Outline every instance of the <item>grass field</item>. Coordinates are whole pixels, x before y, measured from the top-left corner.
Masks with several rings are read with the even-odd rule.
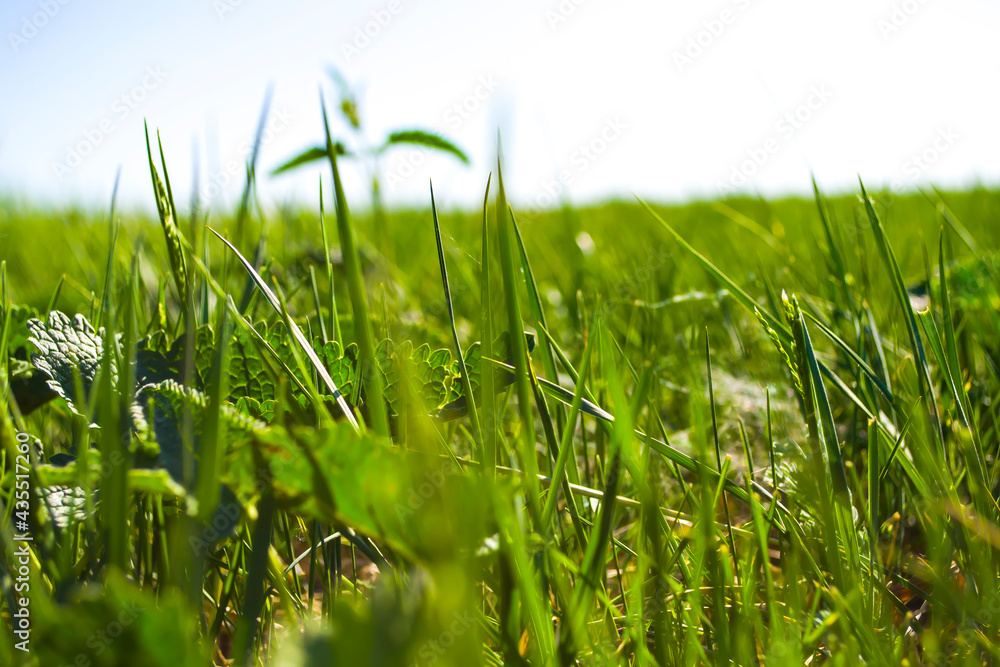
[[[999,192],[985,189],[907,194],[859,191],[830,199],[766,201],[748,198],[668,207],[628,201],[526,215],[507,205],[500,172],[494,172],[479,211],[402,210],[350,216],[334,159],[323,176],[325,207],[262,212],[253,202],[226,214],[179,210],[155,150],[150,160],[160,219],[123,211],[54,211],[11,202],[0,205],[0,405],[3,619],[21,633],[0,632],[0,665],[372,665],[989,664],[1000,658],[1000,525],[997,412],[1000,364]]]

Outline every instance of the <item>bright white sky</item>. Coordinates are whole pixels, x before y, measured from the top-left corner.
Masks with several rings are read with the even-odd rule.
[[[384,195],[390,203],[427,204],[427,180],[432,177],[440,206],[476,206],[495,161],[497,129],[503,135],[505,184],[521,207],[548,203],[547,192],[564,193],[575,204],[634,193],[661,201],[718,196],[728,186],[769,195],[808,191],[811,170],[829,191],[854,190],[859,173],[872,188],[1000,184],[1000,3],[984,0],[845,0],[836,3],[783,0],[717,0],[700,4],[638,0],[509,0],[493,3],[446,0],[387,0],[326,3],[303,0],[176,0],[169,2],[57,0],[3,0],[0,9],[0,192],[46,202],[106,206],[119,165],[123,201],[153,207],[142,129],[143,118],[161,131],[175,196],[187,208],[196,154],[202,177],[234,181],[214,198],[214,208],[233,206],[242,187],[243,171],[225,165],[243,162],[268,85],[274,84],[271,139],[261,149],[259,190],[263,203],[316,202],[319,175],[329,184],[329,167],[308,168],[273,178],[266,172],[322,138],[318,86],[335,106],[336,92],[324,69],[332,63],[358,88],[367,141],[373,145],[394,129],[423,128],[448,136],[471,156],[471,165],[399,147],[383,163]],[[356,209],[369,202],[366,172],[355,163],[344,166],[348,196]],[[343,137],[347,128],[338,116],[332,130]]]

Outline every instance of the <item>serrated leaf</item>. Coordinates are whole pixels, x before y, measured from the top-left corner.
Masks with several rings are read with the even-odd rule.
[[[32,355],[32,362],[37,369],[45,374],[48,387],[67,402],[73,412],[80,412],[73,406],[74,388],[73,372],[77,368],[82,383],[85,397],[89,396],[100,369],[103,346],[104,329],[97,330],[81,315],[75,315],[72,319],[57,310],[48,314],[47,323],[34,318],[27,323],[30,333],[29,341],[39,352]],[[117,382],[117,368],[111,367],[113,382]]]
[[[238,399],[235,405],[235,409],[242,414],[254,418],[260,419],[268,423],[273,420],[274,414],[275,400],[257,401],[256,399],[244,396]]]
[[[383,398],[389,405],[392,412],[398,414],[400,394],[400,375],[399,366],[396,355],[398,350],[392,341],[384,338],[376,347],[375,358],[378,369],[382,377]]]
[[[452,359],[451,351],[446,348],[440,348],[431,353],[428,357],[428,362],[433,370],[438,371],[443,369],[446,370],[450,367]]]
[[[468,368],[470,384],[474,392],[479,389],[481,378],[481,365],[482,347],[481,342],[477,341],[470,346],[465,354],[466,367]]]
[[[156,384],[169,379],[180,382],[183,378],[185,358],[185,334],[180,336],[168,345],[166,335],[163,331],[156,331],[138,342],[136,354],[136,386],[141,387],[150,384]],[[191,379],[196,387],[203,388],[214,346],[214,334],[210,325],[204,324],[198,328],[195,338],[195,376]]]
[[[89,516],[94,514],[93,506],[89,514],[86,510],[86,491],[78,486],[59,485],[59,486],[40,487],[38,494],[43,504],[47,518],[59,527],[64,529],[74,524],[85,521]]]
[[[423,362],[427,362],[430,352],[429,344],[424,343],[413,350],[411,357],[415,365],[418,364],[423,361]]]
[[[261,402],[274,400],[275,396],[275,388],[274,383],[261,356],[256,343],[249,332],[241,327],[237,327],[234,332],[230,347],[230,358],[228,367],[230,400],[238,403],[243,398],[250,399],[259,405]],[[259,331],[263,327],[255,327]]]

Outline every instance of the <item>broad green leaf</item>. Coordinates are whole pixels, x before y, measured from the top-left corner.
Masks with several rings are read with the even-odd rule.
[[[138,342],[136,354],[136,386],[141,387],[150,384],[155,384],[169,379],[181,382],[184,375],[185,351],[185,335],[181,335],[168,345],[166,335],[163,331],[156,331]],[[195,335],[195,364],[193,382],[196,387],[204,388],[214,346],[214,334],[210,325],[205,324],[199,327]]]
[[[255,437],[254,442],[272,474],[271,481],[278,506],[318,520],[342,522],[362,534],[377,536],[400,555],[410,557],[420,554],[431,559],[452,558],[456,548],[474,548],[484,536],[481,515],[482,505],[466,496],[472,489],[471,482],[452,460],[408,452],[391,446],[387,440],[369,433],[357,434],[345,423],[326,428],[285,430],[275,426]],[[260,489],[255,482],[256,465],[250,447],[232,449],[223,479],[243,503],[256,502]],[[447,525],[433,525],[444,516],[452,516]]]
[[[382,151],[390,146],[400,144],[406,144],[419,145],[448,153],[456,157],[464,164],[468,164],[469,160],[465,153],[450,141],[439,135],[421,130],[396,131],[388,136]]]
[[[100,370],[103,345],[104,329],[95,330],[81,314],[71,318],[57,310],[48,314],[47,323],[37,319],[29,320],[27,324],[30,334],[29,341],[39,352],[31,356],[34,366],[46,375],[48,387],[59,396],[66,400],[72,410],[80,412],[73,404],[74,390],[73,370],[78,371],[84,390],[84,397],[89,397]],[[117,383],[117,368],[111,367],[112,381]]]
[[[306,164],[327,159],[328,154],[325,146],[314,146],[303,151],[278,167],[271,172],[272,175],[276,175]],[[338,142],[335,145],[338,155],[349,155],[342,143]]]

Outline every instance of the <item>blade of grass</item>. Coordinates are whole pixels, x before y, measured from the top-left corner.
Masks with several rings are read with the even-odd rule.
[[[433,223],[443,288],[452,336],[460,371],[463,393],[467,397],[468,413],[472,421],[473,433],[476,443],[480,450],[479,454],[480,460],[485,460],[485,453],[483,449],[483,436],[471,382],[458,334],[455,322],[454,310],[449,283],[441,233],[432,184],[431,182],[430,189]]]
[[[337,157],[327,117],[326,105],[320,96],[328,156],[333,176],[337,221],[341,249],[354,316],[355,333],[361,353],[361,380],[366,386],[366,398],[376,434],[386,436],[390,433],[386,408],[383,398],[383,382],[376,363],[374,341],[360,263],[360,257],[354,230],[350,219],[337,162]]]
[[[319,187],[319,199],[320,213],[319,220],[322,237],[324,256],[324,263],[330,294],[330,311],[332,322],[334,339],[343,346],[344,342],[342,337],[337,309],[335,292],[334,287],[334,279],[330,254],[330,248],[325,220],[325,206],[323,196],[322,178],[320,176]]]
[[[228,352],[230,337],[230,327],[228,319],[228,308],[221,302],[219,309],[215,344],[208,382],[208,406],[203,419],[199,450],[199,464],[195,491],[198,502],[198,519],[203,523],[208,523],[219,503],[221,488],[219,482],[222,471],[222,465],[226,450],[226,423],[221,417],[222,408],[228,395],[227,389],[228,369]]]
[[[166,237],[170,265],[180,302],[185,303],[189,297],[188,290],[189,286],[187,265],[183,237],[176,223],[176,211],[168,191],[160,180],[153,161],[147,127],[146,132],[146,143],[148,160],[159,217]],[[161,162],[163,162],[162,147],[161,148]]]
[[[493,357],[492,345],[493,341],[493,319],[492,306],[490,238],[488,209],[488,203],[492,174],[489,175],[483,201],[481,265],[480,289],[481,295],[480,311],[481,325],[481,359]],[[482,390],[482,412],[480,423],[484,425],[483,434],[484,464],[489,480],[496,478],[497,453],[497,416],[496,393],[494,385],[494,373],[490,372],[481,373],[480,381]]]
[[[581,366],[581,375],[574,392],[566,425],[563,431],[558,454],[551,477],[552,481],[549,493],[542,512],[541,526],[550,526],[551,518],[556,506],[559,488],[561,487],[568,460],[573,453],[572,441],[575,434],[575,425],[579,414],[589,370],[594,339],[593,335],[588,340],[584,350]],[[597,314],[596,310],[591,330],[596,330],[597,320]]]
[[[901,272],[885,232],[880,218],[875,210],[863,184],[859,181],[865,209],[876,238],[884,263],[889,274],[898,305],[902,309],[911,346],[915,356],[914,360],[918,377],[921,395],[929,417],[934,438],[938,445],[938,455],[940,462],[945,460],[943,431],[941,426],[929,368],[914,313]]]
[[[118,235],[120,230],[120,220],[116,220],[118,190],[120,182],[121,171],[120,166],[116,173],[112,194],[109,221],[110,233],[108,257],[105,274],[105,278],[101,301],[101,307],[95,327],[99,329],[107,316],[109,293],[112,288],[111,280],[113,276],[113,264]],[[47,312],[52,310],[51,306]]]
[[[626,440],[631,438],[631,420],[627,417],[618,421],[613,432],[608,454],[610,462],[604,487],[604,499],[598,515],[598,524],[590,535],[579,578],[574,589],[571,604],[560,624],[559,654],[563,665],[573,664],[587,637],[584,625],[597,592],[604,588],[604,573],[607,554],[612,537],[612,529],[618,491],[622,475],[622,448],[626,446]],[[599,342],[603,358],[603,364],[615,403],[624,405],[625,400],[620,378],[613,366],[608,346]],[[598,329],[604,335],[605,327]]]
[[[535,519],[539,518],[540,508],[538,504],[540,491],[537,481],[538,468],[535,451],[535,438],[534,417],[531,410],[531,395],[527,370],[528,360],[517,289],[516,273],[510,216],[503,182],[502,169],[498,157],[498,191],[496,205],[496,220],[498,232],[501,265],[506,305],[508,328],[510,332],[511,349],[521,422],[520,426],[521,464],[527,473],[529,507]]]
[[[721,476],[724,480],[722,457],[714,385],[714,380],[712,370],[710,341],[707,327],[704,335],[709,397],[709,404],[714,448],[716,456],[717,465]],[[722,500],[726,519],[727,539],[730,552],[736,571],[737,586],[741,585],[739,569],[738,568],[739,560],[733,535],[733,529],[727,495],[723,495]],[[748,465],[752,467],[752,462],[748,460]]]

